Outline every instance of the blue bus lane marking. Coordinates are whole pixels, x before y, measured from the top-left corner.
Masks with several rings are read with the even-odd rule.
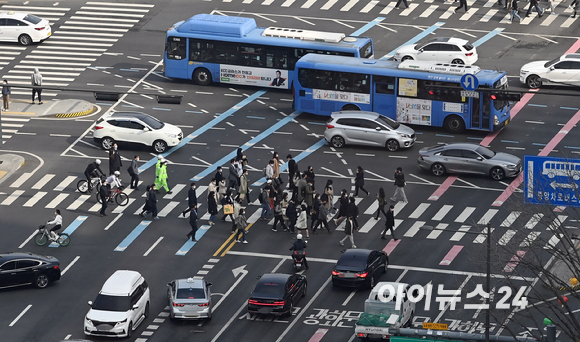
[[[249,141],[245,143],[241,146],[243,150],[251,147],[282,127],[286,124],[290,122],[301,114],[301,112],[295,112],[282,119],[272,126]],[[202,179],[211,173],[215,171],[217,167],[225,164],[235,157],[237,153],[237,150],[234,150],[201,172],[189,180],[194,181],[198,181]]]
[[[362,27],[360,28],[356,31],[351,34],[351,36],[359,36],[367,31],[381,22],[387,18],[383,17],[377,17],[377,18],[370,22],[366,24]]]
[[[394,56],[394,55],[396,51],[397,50],[403,46],[416,43],[439,28],[445,24],[444,22],[438,22],[433,25],[414,37],[408,41],[387,54],[380,58],[381,60],[388,59]]]
[[[296,162],[298,162],[302,160],[320,148],[326,145],[326,140],[322,139],[293,158]],[[266,182],[265,176],[260,179],[251,185],[254,186],[260,186]],[[286,171],[288,167],[288,163],[284,163],[284,164],[280,166],[280,174],[281,174]]]
[[[62,232],[68,234],[69,236],[89,217],[87,216],[79,216]],[[55,248],[59,247],[59,243],[53,242],[48,246]]]
[[[200,135],[235,113],[240,109],[252,102],[267,92],[267,90],[259,90],[250,96],[240,102],[195,131],[186,137],[177,145],[173,147],[168,151],[161,154],[165,158],[172,153],[176,151]],[[139,174],[151,167],[157,162],[157,158],[155,157],[139,167]]]
[[[480,38],[480,39],[473,43],[472,44],[474,47],[478,47],[484,43],[485,42],[492,38],[503,31],[505,29],[503,28],[497,28],[495,29],[484,36]]]
[[[114,251],[121,252],[125,251],[125,250],[150,224],[153,221],[141,221],[137,226],[114,250]]]
[[[198,241],[196,242],[189,239],[187,241],[176,253],[175,255],[180,256],[185,256],[187,253],[201,238],[211,227],[212,226],[207,225],[203,225],[197,230],[196,234],[196,238]]]

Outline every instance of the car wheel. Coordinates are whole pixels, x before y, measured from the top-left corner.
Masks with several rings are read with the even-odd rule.
[[[405,56],[403,57],[402,57],[401,61],[412,60],[414,60],[414,58],[410,56]]]
[[[345,141],[343,137],[339,136],[335,136],[331,138],[331,142],[332,146],[336,148],[340,148],[344,146],[345,145]]]
[[[210,71],[204,68],[197,68],[194,73],[193,75],[193,79],[195,83],[202,86],[206,86],[210,85],[212,81],[212,77]]]
[[[526,82],[527,86],[532,89],[536,89],[541,87],[542,86],[542,82],[539,76],[537,75],[531,75],[527,77]]]
[[[149,302],[147,302],[145,308],[143,316],[144,314],[144,318],[147,318],[149,315],[150,306]]]
[[[31,44],[32,42],[32,40],[30,36],[26,34],[23,34],[19,36],[18,41],[21,45],[26,46]]]
[[[376,283],[376,281],[374,275],[375,274],[371,275],[370,281],[369,284],[371,289],[375,287]]]
[[[386,147],[388,151],[393,152],[397,151],[399,148],[400,147],[399,142],[393,139],[389,139],[386,143]]]
[[[384,273],[386,273],[388,269],[388,263],[387,261],[384,265]]]
[[[449,115],[444,121],[444,126],[445,130],[451,133],[461,133],[465,131],[465,124],[462,118],[456,115]]]
[[[505,173],[503,169],[499,167],[495,167],[491,169],[490,174],[491,178],[497,181],[500,181],[504,179],[505,177]]]
[[[453,59],[451,63],[452,64],[463,65],[465,64],[463,60],[459,59]]]
[[[210,314],[209,312],[207,319],[208,321],[212,319],[212,314],[210,310]]]
[[[343,106],[341,110],[342,111],[360,111],[360,108],[357,106],[352,104],[348,104],[344,106]]]
[[[115,142],[113,138],[109,137],[104,137],[101,142],[103,149],[108,150],[112,149]]]
[[[127,337],[131,337],[133,332],[133,326],[132,322],[130,322],[128,328],[127,333]]]
[[[303,294],[302,292],[302,297],[306,297],[307,293],[307,284],[305,284],[304,287]]]
[[[50,280],[48,276],[48,275],[43,273],[36,276],[34,283],[35,287],[42,289],[45,288],[49,285]]]
[[[167,149],[167,144],[165,141],[161,140],[157,140],[153,142],[153,148],[156,153],[162,153],[166,151]]]
[[[446,172],[444,165],[443,165],[439,163],[436,163],[431,166],[431,172],[436,176],[441,176],[445,174]]]

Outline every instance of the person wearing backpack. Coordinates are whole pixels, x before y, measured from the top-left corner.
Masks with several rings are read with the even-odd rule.
[[[341,190],[341,196],[338,201],[339,205],[339,209],[338,218],[334,220],[337,227],[340,221],[340,220],[347,217],[347,209],[349,205],[348,194],[346,189]]]
[[[269,195],[270,191],[269,187],[267,187],[263,189],[261,194],[260,195],[260,200],[262,207],[262,212],[260,218],[260,220],[269,220],[269,217],[271,214],[270,199],[269,201],[270,196]]]
[[[284,231],[288,230],[287,229],[283,217],[284,211],[282,201],[277,201],[275,205],[274,210],[275,219],[273,224],[272,231],[276,231],[277,233],[277,225],[279,221]]]
[[[288,206],[286,210],[286,216],[288,217],[289,223],[289,227],[290,233],[294,233],[295,231],[295,227],[297,219],[297,210],[295,202],[292,198],[288,204]]]
[[[307,175],[305,172],[298,183],[297,188],[297,203],[301,204],[304,199],[306,195],[306,187],[308,184],[307,179]]]
[[[319,210],[320,205],[322,205],[323,201],[322,202],[320,194],[316,194],[314,197],[311,212],[310,210],[311,216],[311,222],[310,229],[313,230],[315,226],[318,222]]]
[[[319,205],[318,218],[318,223],[314,226],[313,230],[313,234],[316,234],[316,230],[323,225],[327,230],[330,235],[332,232],[328,225],[328,215],[330,214],[330,210],[323,204]]]
[[[352,248],[357,248],[355,244],[354,243],[354,232],[356,229],[354,225],[354,223],[351,217],[348,217],[345,226],[345,232],[346,236],[341,240],[339,242],[340,246],[344,246],[344,241],[348,238],[349,238],[351,242]]]

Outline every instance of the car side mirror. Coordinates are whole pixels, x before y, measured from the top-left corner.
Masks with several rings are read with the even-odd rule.
[[[479,161],[483,161],[483,159],[480,155],[480,157],[477,157],[478,162]]]
[[[134,310],[138,309],[140,307],[136,304],[131,308]]]
[[[550,66],[549,69],[551,71],[553,71],[555,69],[554,66]]]
[[[378,126],[374,129],[377,131],[381,131],[381,127],[378,127]]]
[[[207,282],[206,285],[208,286],[212,286],[213,284],[209,282]]]
[[[425,51],[423,49],[419,49],[418,52],[421,53]]]
[[[88,305],[92,307],[93,303],[92,301],[88,301]]]
[[[166,284],[168,285],[166,286],[172,286],[171,282],[170,282]]]

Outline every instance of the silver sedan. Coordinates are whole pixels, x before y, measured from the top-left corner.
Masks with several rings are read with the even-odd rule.
[[[488,175],[493,179],[499,181],[507,177],[515,177],[521,172],[522,168],[521,159],[513,155],[501,152],[495,152],[486,147],[477,144],[467,143],[450,143],[448,144],[442,144],[422,149],[419,152],[419,156],[417,160],[418,166],[422,169],[431,171],[435,176],[441,176],[447,173],[459,173]]]
[[[212,304],[210,287],[212,284],[202,279],[186,278],[188,279],[176,279],[167,284],[168,288],[167,294],[171,313],[169,318],[176,319],[211,319],[212,315]]]

